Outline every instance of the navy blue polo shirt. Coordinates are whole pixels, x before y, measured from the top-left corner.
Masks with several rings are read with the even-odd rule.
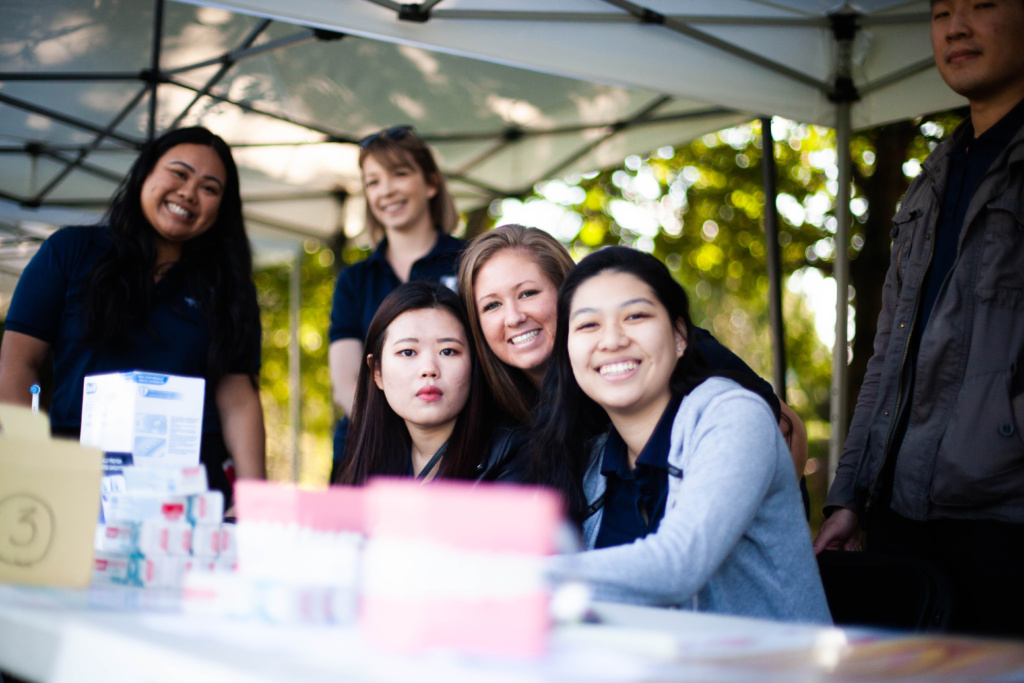
[[[626,444],[612,426],[604,448],[601,472],[606,480],[602,518],[595,549],[627,544],[656,531],[664,515],[668,491],[669,464],[668,459],[672,425],[683,396],[673,396],[636,461],[636,469],[630,470]],[[648,511],[646,521],[642,510]]]
[[[346,268],[339,274],[333,296],[329,337],[331,343],[344,339],[354,338],[364,343],[369,326],[381,302],[402,283],[386,259],[387,241],[386,237],[367,259]],[[409,281],[427,280],[442,283],[455,291],[457,279],[458,260],[465,245],[464,241],[439,232],[439,237],[430,252],[415,262],[411,268]],[[344,416],[336,425],[334,437],[334,456],[335,470],[342,459],[347,435],[348,417]]]
[[[955,261],[961,233],[969,204],[980,181],[1024,124],[1024,99],[999,121],[975,139],[970,121],[965,124],[969,129],[956,145],[951,148],[947,155],[949,166],[948,179],[939,220],[937,224],[933,257],[924,286],[925,290],[920,312],[920,325],[915,329],[923,331],[929,318],[940,289]]]
[[[346,268],[339,274],[333,297],[329,338],[332,343],[341,339],[354,338],[364,342],[371,321],[381,303],[401,282],[386,259],[387,241],[386,237],[367,259]],[[439,238],[430,252],[415,262],[411,268],[409,281],[427,280],[442,283],[454,291],[457,279],[458,261],[465,242],[446,234],[439,233]]]
[[[6,318],[6,329],[34,337],[50,344],[53,356],[54,388],[50,406],[51,427],[58,433],[76,434],[80,428],[84,377],[88,375],[137,370],[205,378],[208,346],[210,341],[209,330],[195,294],[187,291],[182,271],[173,268],[156,284],[154,306],[145,322],[148,329],[129,328],[123,345],[115,350],[96,347],[81,341],[85,329],[83,307],[88,276],[98,262],[111,248],[109,228],[96,226],[63,228],[47,239],[25,269],[19,281]],[[258,374],[260,363],[260,341],[258,333],[250,346],[240,345],[238,354],[229,368],[229,373]],[[214,399],[214,388],[207,384],[204,406],[203,432],[220,432],[220,422]]]

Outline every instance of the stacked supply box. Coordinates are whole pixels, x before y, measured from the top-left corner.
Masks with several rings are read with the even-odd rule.
[[[362,489],[350,487],[332,487],[325,491],[305,491],[283,484],[248,480],[237,482],[235,493],[239,522],[236,526],[239,557],[238,573],[234,575],[191,573],[186,577],[185,606],[189,612],[241,618],[256,617],[281,623],[350,623],[354,621],[358,594],[358,574],[364,534]],[[200,546],[220,541],[222,553],[237,540],[233,535],[222,535],[216,540],[198,540]],[[202,533],[197,525],[197,537]]]
[[[221,491],[208,491],[205,469],[200,466],[186,468],[138,467],[124,467],[123,474],[126,490],[104,495],[102,502],[105,521],[97,527],[95,542],[96,560],[94,564],[93,583],[166,588],[180,588],[186,574],[192,571],[233,570],[236,558],[233,525],[223,523],[224,501]]]
[[[124,490],[124,482],[118,478],[121,466],[128,464],[143,466],[187,467],[199,464],[205,387],[204,379],[138,371],[128,372],[86,376],[84,383],[80,440],[82,444],[98,447],[106,453],[105,468],[109,480],[104,483],[105,492]]]

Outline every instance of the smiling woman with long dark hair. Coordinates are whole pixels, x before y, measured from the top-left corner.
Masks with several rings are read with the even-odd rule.
[[[599,598],[796,621],[830,622],[788,450],[767,402],[744,386],[748,378],[710,370],[692,340],[695,332],[685,292],[656,257],[631,249],[613,246],[588,256],[571,272],[559,291],[554,346],[529,444],[527,480],[552,484],[565,495],[570,515],[582,528],[588,552],[553,560],[553,574],[590,581]]]
[[[54,434],[77,437],[80,429],[83,381],[85,375],[135,370],[199,377],[207,380],[201,451],[212,485],[231,495],[223,464],[231,456],[239,477],[263,477],[265,448],[263,417],[257,387],[260,347],[259,313],[251,277],[252,257],[243,222],[238,173],[227,143],[203,127],[169,131],[144,147],[113,199],[104,226],[66,227],[48,238],[23,273],[9,309],[0,357],[0,400],[28,404],[30,384],[38,383],[44,361],[52,351],[54,387],[49,407]]]

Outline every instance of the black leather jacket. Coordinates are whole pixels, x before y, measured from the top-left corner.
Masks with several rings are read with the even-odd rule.
[[[479,473],[476,481],[514,483],[519,481],[518,472],[515,461],[525,441],[525,431],[522,427],[509,424],[504,424],[495,428],[490,447],[482,460],[477,466]]]

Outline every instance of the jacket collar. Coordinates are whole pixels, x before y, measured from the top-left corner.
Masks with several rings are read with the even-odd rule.
[[[974,133],[972,121],[969,116],[960,123],[949,137],[937,146],[922,164],[922,170],[936,187],[940,190],[946,187],[949,165],[946,161],[950,154],[965,147]],[[992,168],[1014,164],[1024,160],[1024,126],[1019,125],[1007,145],[1006,149],[993,164]],[[992,127],[999,133],[998,128],[1011,117],[1019,121],[1024,113],[1024,99]]]

